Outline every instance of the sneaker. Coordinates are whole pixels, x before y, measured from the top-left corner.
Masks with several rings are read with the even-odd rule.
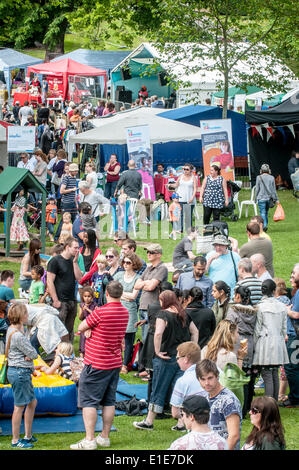
[[[11,443],[11,447],[14,448],[20,448],[27,449],[32,448],[34,447],[32,443],[31,442],[27,442],[22,439],[20,439],[15,443]]]
[[[175,425],[177,426],[174,426],[170,429],[173,431],[185,432],[186,430],[185,426],[181,426]]]
[[[91,441],[84,438],[85,439],[83,439],[75,444],[70,445],[70,448],[73,450],[96,450],[97,448],[97,443],[95,439]]]
[[[96,441],[97,445],[98,445],[102,447],[110,447],[110,439],[108,438],[104,438],[100,435],[99,434],[96,438]]]
[[[25,436],[22,440],[25,442],[29,443],[33,443],[38,442],[38,439],[36,438],[32,435],[31,438],[26,438]]]
[[[148,424],[146,421],[147,420],[144,420],[140,422],[135,421],[134,423],[133,421],[133,426],[138,429],[145,430],[153,430],[153,425]]]
[[[255,389],[260,389],[264,388],[264,383],[262,378],[259,378],[255,385],[254,386]]]

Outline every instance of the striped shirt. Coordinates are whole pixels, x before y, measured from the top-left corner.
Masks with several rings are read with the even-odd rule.
[[[254,305],[258,303],[261,299],[263,295],[261,290],[262,282],[258,279],[255,277],[248,277],[239,281],[236,285],[237,288],[239,286],[248,287],[250,291],[250,297],[252,305]]]
[[[129,311],[119,302],[109,302],[103,306],[95,309],[86,319],[88,325],[92,330],[91,338],[86,338],[84,362],[87,366],[91,364],[94,369],[109,370],[122,367],[122,354],[121,347],[122,341],[125,335],[129,317]]]
[[[64,175],[62,179],[61,184],[65,186],[65,189],[77,188],[76,178],[69,175]],[[73,191],[62,195],[62,202],[65,204],[71,204],[76,202],[76,193],[77,192]]]

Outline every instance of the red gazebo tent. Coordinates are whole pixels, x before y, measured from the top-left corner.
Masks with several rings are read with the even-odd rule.
[[[107,72],[103,70],[97,68],[82,64],[71,59],[66,58],[59,61],[44,63],[31,66],[27,67],[27,77],[29,77],[31,73],[38,74],[42,74],[48,76],[63,77],[63,94],[62,98],[67,100],[68,88],[68,80],[69,76],[84,76],[86,77],[103,76],[105,80],[105,91],[107,84]]]

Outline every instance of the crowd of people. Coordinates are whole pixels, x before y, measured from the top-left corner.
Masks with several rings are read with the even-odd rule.
[[[10,308],[1,316],[7,320],[6,345],[8,349],[8,378],[12,386],[15,404],[12,420],[13,432],[12,447],[31,448],[37,439],[30,433],[36,405],[31,373],[69,373],[69,365],[74,353],[75,320],[78,314],[80,340],[78,352],[84,363],[78,385],[79,396],[78,407],[82,409],[86,435],[83,440],[71,445],[72,449],[92,449],[110,446],[110,433],[115,411],[115,397],[119,373],[126,374],[132,369],[133,352],[139,327],[143,346],[139,352],[137,376],[148,382],[148,412],[145,419],[132,423],[137,430],[154,430],[154,419],[169,407],[175,423],[173,430],[188,433],[171,444],[171,449],[239,449],[242,421],[249,413],[253,428],[242,449],[285,449],[285,442],[278,406],[298,408],[298,366],[292,356],[298,332],[299,305],[298,301],[299,265],[295,264],[291,277],[292,293],[287,289],[285,281],[274,276],[270,236],[260,237],[260,220],[258,216],[246,226],[249,242],[238,248],[236,242],[221,235],[215,237],[214,250],[206,256],[191,257],[196,230],[192,227],[176,247],[180,259],[184,256],[192,262],[174,271],[170,283],[168,269],[163,260],[162,246],[156,243],[146,244],[147,260],[136,254],[137,244],[124,233],[115,233],[114,244],[103,251],[93,229],[82,230],[80,241],[69,234],[63,242],[53,246],[51,257],[43,267],[40,255],[41,243],[37,238],[32,240],[21,264],[19,283],[21,292],[28,292],[28,304],[19,304],[13,293],[15,278],[13,270],[1,272],[0,299]],[[38,340],[38,329],[45,326],[38,322],[34,335],[23,327],[29,324],[30,308],[37,305],[43,308],[48,305],[59,312],[54,325],[59,337],[47,358],[49,366],[35,372],[33,361],[44,347]],[[103,406],[103,432],[95,438],[95,426],[98,406]],[[231,389],[226,380],[231,368],[239,375],[238,388]],[[257,377],[263,380],[264,396],[254,398]],[[26,436],[20,439],[20,423],[26,405]]]

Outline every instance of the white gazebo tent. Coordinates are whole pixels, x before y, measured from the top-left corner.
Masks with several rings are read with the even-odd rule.
[[[109,117],[91,121],[97,126],[93,129],[70,137],[70,144],[102,144],[121,145],[127,143],[127,136],[126,129],[135,126],[148,125],[149,127],[151,145],[158,143],[199,140],[201,137],[200,127],[195,126],[160,117],[157,113],[162,111],[151,108],[142,107],[134,109],[116,114]]]

